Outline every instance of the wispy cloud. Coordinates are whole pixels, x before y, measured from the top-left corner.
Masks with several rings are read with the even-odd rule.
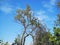
[[[47,9],[47,11],[52,12],[54,12],[55,4],[56,4],[56,0],[50,0],[49,3],[44,2],[43,5],[43,7]]]
[[[37,15],[35,15],[38,19],[43,21],[44,20],[49,19],[49,17],[47,16],[45,11],[41,10],[34,13]]]
[[[11,14],[12,12],[16,12],[17,9],[23,9],[19,7],[21,6],[14,6],[9,4],[5,4],[5,5],[0,6],[0,11],[6,14]]]
[[[0,6],[0,10],[5,13],[11,13],[13,9],[11,7],[3,6],[1,8]]]
[[[0,3],[1,4],[0,8],[0,12],[1,11],[6,14],[11,13],[13,9],[12,8],[9,2],[7,1],[9,0],[5,1],[7,0],[2,0]]]
[[[48,4],[44,4],[44,7],[48,10],[46,11],[53,12],[54,12],[53,8],[55,8],[53,6]]]
[[[36,11],[35,13],[35,17],[37,18],[44,24],[47,22],[51,22],[52,24],[55,19],[55,18],[50,17],[48,13],[47,15],[47,12],[43,10],[39,10],[41,11]]]
[[[56,1],[57,0],[50,0],[50,4],[53,5],[55,5]]]

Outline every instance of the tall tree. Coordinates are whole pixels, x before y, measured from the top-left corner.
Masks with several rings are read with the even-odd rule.
[[[34,32],[36,32],[36,30],[41,28],[42,25],[40,21],[35,17],[34,17],[30,8],[28,4],[25,10],[20,10],[22,9],[17,10],[17,15],[15,17],[16,22],[20,24],[22,24],[23,28],[23,31],[21,37],[21,45],[24,45],[25,44],[25,40],[27,36],[31,35],[33,39],[34,42],[34,34],[35,36]]]

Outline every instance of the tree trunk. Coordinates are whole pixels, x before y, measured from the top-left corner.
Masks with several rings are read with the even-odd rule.
[[[25,45],[25,39],[24,37],[23,44],[24,45]]]

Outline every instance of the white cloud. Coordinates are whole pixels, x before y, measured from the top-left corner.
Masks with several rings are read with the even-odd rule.
[[[44,2],[43,5],[43,7],[47,9],[47,11],[52,12],[54,12],[54,8],[55,6],[56,0],[50,0],[50,2],[48,3]]]
[[[42,21],[47,19],[48,21],[49,18],[46,14],[46,12],[42,10],[35,12],[36,15],[34,16],[36,17],[40,20],[42,20]]]
[[[44,6],[42,6],[48,10],[46,11],[53,12],[55,11],[53,10],[54,8],[55,7],[49,4],[44,4]]]
[[[56,1],[57,0],[50,0],[50,4],[53,5],[55,5]]]
[[[41,11],[37,11],[38,16],[39,15],[41,15],[45,14],[45,11],[39,10]]]
[[[39,10],[41,11],[36,11],[35,13],[35,17],[39,19],[37,20],[40,20],[44,26],[45,24],[46,23],[51,22],[53,25],[53,21],[56,19],[49,16],[50,14],[49,15],[46,11],[42,10]]]
[[[0,10],[5,13],[11,13],[13,9],[11,7],[3,6],[1,8],[0,6]]]

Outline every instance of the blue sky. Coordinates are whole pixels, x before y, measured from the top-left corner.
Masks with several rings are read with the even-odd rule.
[[[25,9],[26,6],[26,4],[29,4],[31,8],[31,10],[32,10],[37,18],[47,25],[46,26],[51,29],[51,32],[52,32],[52,27],[53,27],[54,21],[56,19],[56,15],[57,15],[57,8],[56,5],[55,5],[57,0],[2,0],[0,1],[0,33],[1,35],[0,35],[0,39],[4,40],[4,41],[7,41],[10,42],[10,43],[13,42],[16,36],[17,36],[17,34],[21,34],[22,31],[21,30],[23,30],[23,28],[22,25],[15,22],[14,17],[16,15],[16,11],[17,9]],[[26,42],[28,42],[30,44],[30,43],[32,41],[30,37],[28,38]],[[30,38],[30,39],[29,38]],[[29,40],[29,41],[28,41]]]

